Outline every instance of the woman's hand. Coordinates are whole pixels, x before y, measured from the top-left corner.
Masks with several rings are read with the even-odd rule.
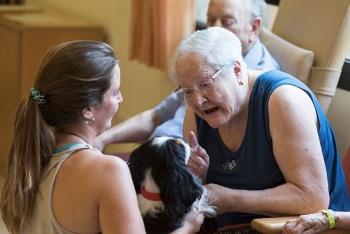
[[[204,219],[204,215],[199,212],[197,207],[192,207],[191,211],[187,213],[185,217],[184,216],[183,226],[180,228],[172,232],[171,234],[193,234],[199,232],[199,231]]]
[[[328,220],[326,216],[320,212],[316,213],[306,215],[302,215],[300,216],[296,219],[292,221],[287,221],[287,223],[283,226],[282,231],[283,234],[298,234],[305,233],[310,234],[322,232],[329,229],[329,225]]]
[[[190,212],[187,213],[184,219],[184,226],[187,226],[188,228],[188,233],[195,233],[199,232],[199,231],[204,219],[204,215],[198,211],[198,208],[192,208]]]
[[[189,134],[188,142],[191,148],[191,155],[189,160],[187,166],[192,173],[204,182],[206,175],[209,165],[209,157],[207,153],[198,143],[197,138],[194,132],[192,130]]]

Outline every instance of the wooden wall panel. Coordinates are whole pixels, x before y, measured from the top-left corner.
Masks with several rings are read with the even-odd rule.
[[[74,40],[93,40],[104,41],[106,37],[102,28],[96,25],[80,20],[76,20],[61,14],[52,14],[49,12],[41,13],[15,14],[3,14],[0,20],[0,101],[1,105],[0,112],[0,174],[6,174],[7,157],[12,139],[12,135],[15,112],[20,101],[24,98],[28,96],[30,88],[33,86],[41,61],[48,49],[55,45],[65,41]]]
[[[49,48],[62,42],[66,41],[82,39],[87,40],[95,40],[102,41],[103,39],[101,30],[97,29],[88,30],[84,29],[66,29],[62,28],[56,29],[41,29],[33,29],[25,30],[22,34],[21,46],[22,48],[21,55],[22,53],[21,60],[22,67],[21,72],[21,98],[25,98],[29,91],[29,90],[33,85],[36,78],[37,73],[42,60]]]
[[[19,77],[20,71],[19,52],[20,54],[19,47],[20,35],[12,29],[0,27],[0,107],[0,174],[4,174],[5,166],[7,163],[7,159],[12,137],[12,130],[14,122],[15,111],[19,100],[20,92],[18,88],[20,84]]]

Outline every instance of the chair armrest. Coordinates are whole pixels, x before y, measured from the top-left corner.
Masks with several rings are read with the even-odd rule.
[[[239,224],[227,225],[218,229],[214,231],[213,230],[201,229],[205,232],[198,232],[200,233],[204,233],[223,234],[230,234],[239,233],[241,234],[246,233],[257,234],[259,233],[255,231],[251,228],[251,224],[249,223],[242,223],[244,224]]]
[[[261,233],[268,234],[281,233],[281,230],[283,226],[288,220],[292,220],[298,217],[294,216],[290,216],[288,217],[281,217],[265,218],[261,218],[253,219],[251,222],[251,227],[252,229]]]

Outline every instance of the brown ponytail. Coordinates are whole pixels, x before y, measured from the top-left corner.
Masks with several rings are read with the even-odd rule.
[[[48,162],[54,145],[54,140],[52,132],[43,120],[38,109],[40,108],[35,101],[30,98],[21,103],[18,108],[16,115],[14,131],[14,139],[10,151],[8,166],[8,176],[4,186],[1,201],[1,210],[4,221],[7,227],[11,233],[22,233],[24,222],[32,212],[35,201],[42,170]]]

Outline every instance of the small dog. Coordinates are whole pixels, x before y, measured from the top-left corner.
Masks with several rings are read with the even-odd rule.
[[[171,232],[182,226],[183,218],[193,207],[206,216],[211,217],[215,215],[215,210],[213,206],[208,205],[206,198],[206,190],[198,179],[187,169],[186,165],[190,156],[190,146],[182,140],[169,137],[156,137],[146,142],[132,152],[130,156],[129,165],[133,181],[137,194],[139,207],[143,218],[147,233],[158,234]]]

